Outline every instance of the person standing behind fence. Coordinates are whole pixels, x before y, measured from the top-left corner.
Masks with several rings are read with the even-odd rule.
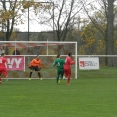
[[[36,71],[40,80],[42,80],[40,71],[42,67],[42,63],[40,57],[39,59],[39,55],[37,55],[36,58],[35,58],[30,62],[29,67],[31,71],[30,70],[29,80],[31,80],[31,78],[33,71]]]
[[[5,53],[5,51],[3,46],[0,46],[0,55],[3,53]]]
[[[13,52],[13,55],[20,55],[20,51],[17,49],[16,48]]]

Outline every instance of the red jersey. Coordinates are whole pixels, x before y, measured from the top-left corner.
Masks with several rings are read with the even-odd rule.
[[[65,60],[65,64],[64,67],[71,67],[69,66],[75,63],[75,61],[72,61],[71,57],[67,56]]]
[[[3,57],[0,57],[0,67],[5,68],[6,68],[5,63],[7,63],[7,59]]]

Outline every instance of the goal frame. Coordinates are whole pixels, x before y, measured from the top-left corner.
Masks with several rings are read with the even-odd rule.
[[[74,64],[75,68],[75,79],[77,79],[77,72],[78,68],[77,55],[77,42],[73,42],[63,41],[65,42],[61,41],[50,41],[46,40],[48,41],[0,41],[0,43],[4,44],[8,43],[11,44],[15,44],[15,49],[16,47],[16,43],[22,43],[26,44],[30,43],[28,44],[33,43],[38,43],[42,44],[40,43],[47,44],[47,51],[46,55],[39,55],[42,56],[57,56],[55,55],[49,55],[48,52],[48,45],[51,44],[68,44],[66,43],[70,44],[70,43],[75,45],[75,55],[73,55],[75,59],[75,66]],[[36,56],[34,55],[22,55],[25,56]],[[68,56],[66,55],[60,55],[63,56]],[[9,54],[9,56],[10,56],[10,55]]]

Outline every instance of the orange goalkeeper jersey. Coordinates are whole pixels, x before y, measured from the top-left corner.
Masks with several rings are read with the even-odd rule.
[[[40,59],[39,60],[35,59],[34,59],[31,61],[29,66],[34,66],[34,67],[38,66],[40,69],[42,67],[42,63]]]

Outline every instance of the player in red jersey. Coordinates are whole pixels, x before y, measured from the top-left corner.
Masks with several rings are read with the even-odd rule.
[[[5,64],[10,65],[12,65],[8,63],[6,58],[5,57],[5,53],[2,53],[0,59],[0,85],[2,83],[1,74],[4,74],[7,79],[5,80],[8,81],[8,75]]]
[[[71,70],[70,66],[74,64],[76,62],[71,59],[72,55],[72,53],[68,53],[68,55],[65,60],[64,71],[64,76],[67,77],[67,83],[65,84],[69,85],[71,76]]]

